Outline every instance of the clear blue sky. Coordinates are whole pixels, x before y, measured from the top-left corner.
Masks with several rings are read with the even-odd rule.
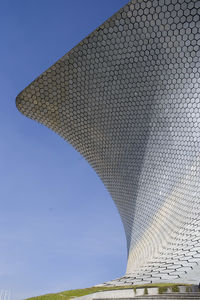
[[[95,173],[84,159],[72,147],[53,132],[41,125],[25,117],[18,112],[15,106],[15,98],[27,85],[109,17],[129,1],[126,0],[2,0],[0,12],[0,99],[1,103],[0,116],[0,144],[0,278],[0,290],[10,290],[13,300],[21,300],[26,297],[57,291],[91,286],[123,275],[126,267],[126,244],[123,227],[117,211],[108,193]]]

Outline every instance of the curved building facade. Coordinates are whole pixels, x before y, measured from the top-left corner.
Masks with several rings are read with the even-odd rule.
[[[166,281],[171,282],[199,282],[200,274],[200,97],[200,1],[182,0],[132,0],[119,11],[40,76],[19,94],[16,101],[17,107],[24,115],[45,125],[56,132],[77,149],[96,171],[111,195],[117,207],[123,223],[126,235],[128,254],[127,271],[124,277],[114,280],[110,284],[124,284]]]

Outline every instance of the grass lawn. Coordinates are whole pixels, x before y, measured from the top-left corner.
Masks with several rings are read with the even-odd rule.
[[[134,289],[139,288],[158,287],[160,291],[165,291],[167,287],[171,287],[175,290],[174,291],[178,289],[178,286],[191,286],[188,284],[182,284],[164,283],[157,283],[159,284],[155,284],[135,285],[125,286],[105,287],[93,287],[82,289],[70,290],[57,293],[43,295],[26,299],[27,300],[68,300],[75,297],[78,297],[101,291],[117,290],[126,289]]]

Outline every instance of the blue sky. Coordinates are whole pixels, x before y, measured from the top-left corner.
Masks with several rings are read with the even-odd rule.
[[[15,98],[19,92],[115,12],[129,1],[126,0],[19,0],[1,0],[0,19],[0,34],[1,38],[0,55],[0,99],[1,103],[0,118],[0,180],[1,184],[0,193],[0,290],[10,290],[12,300],[21,300],[26,297],[63,290],[86,287],[124,275],[126,264],[126,244],[123,227],[117,211],[107,191],[95,173],[84,159],[72,147],[53,132],[20,114],[15,107]]]

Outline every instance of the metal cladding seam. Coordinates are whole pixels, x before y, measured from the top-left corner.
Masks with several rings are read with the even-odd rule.
[[[113,285],[166,281],[171,282],[198,282],[200,277],[200,225],[200,110],[200,1],[178,0],[132,0],[41,75],[18,95],[16,102],[17,107],[24,115],[45,125],[55,131],[78,150],[95,170],[110,193],[119,211],[126,234],[128,254],[127,272],[125,276],[104,284]]]

